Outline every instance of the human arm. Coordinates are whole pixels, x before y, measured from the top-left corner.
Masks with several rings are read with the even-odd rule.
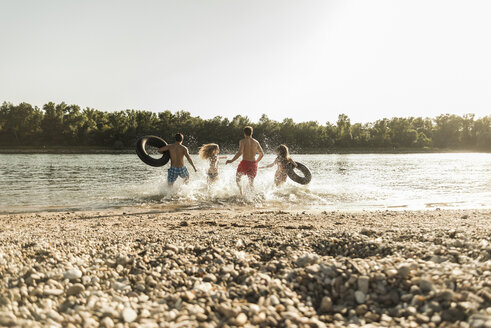
[[[258,167],[261,169],[266,168],[270,168],[274,166],[276,163],[277,165],[277,161],[275,158],[275,161],[270,164],[264,166]]]
[[[193,168],[196,173],[197,171],[197,170],[189,154],[189,152],[187,148],[186,147],[185,156]]]
[[[260,144],[259,143],[258,141],[257,144],[257,153],[259,153],[259,155],[256,161],[257,164],[262,158],[263,158],[264,154],[263,150]]]
[[[289,157],[289,162],[296,168],[298,166],[297,163],[290,158]]]
[[[241,140],[239,144],[239,149],[238,151],[231,160],[227,160],[226,163],[227,164],[234,162],[234,161],[242,155],[244,147],[244,144],[242,140]]]
[[[164,152],[169,150],[170,149],[170,145],[169,145],[162,147],[158,149],[159,154],[160,153],[164,153]]]

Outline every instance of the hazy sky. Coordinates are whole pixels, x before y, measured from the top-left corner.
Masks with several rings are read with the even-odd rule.
[[[479,116],[491,115],[491,0],[413,0],[409,1],[381,0],[334,1],[297,0],[210,0],[140,1],[0,0],[0,102],[26,102],[40,106],[50,100],[111,111],[131,108],[156,111],[185,110],[202,117],[246,115],[256,122],[263,112],[276,121],[289,116],[296,121],[316,120],[321,123],[336,121],[338,114],[345,113],[355,122],[366,122],[385,117],[434,116],[444,113],[475,113]]]

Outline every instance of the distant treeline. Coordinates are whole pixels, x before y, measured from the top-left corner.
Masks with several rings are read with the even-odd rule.
[[[202,119],[184,111],[173,112],[167,111],[157,113],[139,110],[128,110],[112,112],[106,112],[90,108],[81,109],[78,105],[47,103],[41,109],[26,103],[15,104],[4,102],[0,109],[0,147],[48,147],[71,146],[100,147],[118,149],[133,148],[137,139],[141,136],[149,134],[158,135],[172,143],[174,132],[182,132],[185,136],[185,144],[194,150],[204,143],[215,142],[225,149],[235,149],[242,134],[243,126],[250,125],[254,127],[254,135],[268,150],[283,142],[295,151],[318,151],[364,149],[412,149],[416,150],[433,149],[470,150],[491,151],[491,116],[476,118],[474,114],[467,114],[463,116],[444,114],[434,118],[415,117],[382,119],[367,124],[351,123],[347,115],[341,114],[335,124],[329,123],[322,125],[315,121],[297,123],[287,118],[280,122],[271,120],[264,114],[258,122],[251,122],[247,117],[239,115],[230,120],[219,116],[212,119]]]

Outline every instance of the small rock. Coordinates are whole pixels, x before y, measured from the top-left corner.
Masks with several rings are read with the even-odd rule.
[[[444,290],[439,291],[436,296],[437,299],[440,300],[447,301],[451,301],[453,297],[454,293],[452,290],[448,289],[444,289]]]
[[[277,297],[278,296],[272,295],[269,298],[270,304],[273,306],[275,306],[279,304],[280,303]]]
[[[85,289],[85,288],[82,284],[78,283],[69,287],[67,291],[66,290],[66,295],[68,296],[77,295],[84,291]]]
[[[428,292],[432,290],[434,287],[433,288],[433,284],[430,280],[426,279],[421,279],[419,284],[420,290],[424,292]]]
[[[331,311],[332,309],[332,301],[330,297],[328,296],[324,296],[322,299],[321,304],[319,310],[323,313],[327,313]]]
[[[167,244],[165,247],[165,248],[174,252],[174,253],[178,253],[178,249],[177,246],[176,246],[172,244]]]
[[[52,309],[47,313],[47,315],[48,317],[57,322],[59,322],[63,321],[63,316],[59,314],[59,313]]]
[[[186,301],[192,301],[194,300],[196,296],[194,295],[196,294],[190,291],[186,291],[185,293],[184,291],[183,299]]]
[[[442,312],[442,318],[443,320],[452,322],[465,320],[467,317],[467,315],[462,310],[455,308],[451,308],[446,310]]]
[[[431,322],[436,323],[434,324],[439,324],[441,322],[441,318],[439,314],[437,313],[435,313],[431,318]]]
[[[76,269],[72,269],[67,271],[63,274],[64,278],[64,279],[75,280],[73,279],[78,279],[82,277],[82,273],[80,270]]]
[[[216,276],[214,274],[210,273],[206,274],[203,278],[203,281],[207,282],[211,282],[215,283],[217,280]]]
[[[256,304],[250,304],[249,307],[249,311],[251,315],[252,315],[256,314],[260,312],[260,307]]]
[[[124,321],[125,322],[129,323],[134,321],[137,317],[137,315],[136,311],[131,308],[127,308],[129,307],[125,308],[124,308],[121,314],[121,316]]]
[[[410,267],[407,265],[401,265],[398,269],[398,273],[401,278],[405,278],[409,275],[410,271]]]
[[[246,314],[242,313],[240,313],[235,319],[237,325],[241,326],[245,324],[246,323],[248,319]]]
[[[365,299],[366,297],[365,293],[359,290],[357,290],[354,294],[356,302],[360,304],[365,303]]]
[[[43,295],[48,296],[58,296],[63,294],[64,292],[63,290],[59,289],[52,288],[48,288],[43,291]]]
[[[333,317],[334,320],[337,321],[344,321],[344,318],[342,314],[338,313],[336,313]]]
[[[109,317],[107,316],[103,319],[102,319],[100,323],[101,327],[106,328],[112,328],[114,327],[114,323],[112,319]]]
[[[361,304],[355,308],[357,309],[355,310],[357,315],[359,316],[363,316],[368,310],[368,309],[367,305],[363,304]]]
[[[364,293],[368,293],[369,287],[369,277],[367,276],[360,276],[357,281],[358,287],[358,289]]]

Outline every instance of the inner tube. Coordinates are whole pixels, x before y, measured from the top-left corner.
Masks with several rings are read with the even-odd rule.
[[[298,165],[297,166],[296,168],[291,164],[288,167],[287,173],[289,178],[295,182],[304,185],[308,184],[311,180],[312,179],[312,175],[310,171],[304,164],[298,162],[294,162]],[[302,171],[303,176],[299,176],[295,171],[296,169]]]
[[[136,144],[136,152],[139,158],[145,163],[151,166],[158,167],[163,166],[168,163],[169,159],[170,159],[170,155],[169,151],[164,152],[160,158],[154,158],[149,155],[145,149],[146,144],[158,148],[163,147],[167,145],[166,141],[159,137],[150,135],[148,136],[144,136],[139,139]]]

